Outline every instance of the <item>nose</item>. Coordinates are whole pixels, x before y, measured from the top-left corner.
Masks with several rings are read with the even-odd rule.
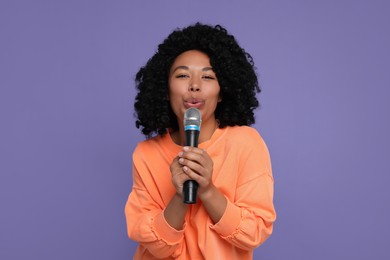
[[[200,91],[200,86],[199,82],[195,81],[197,80],[192,80],[189,85],[188,91],[192,92],[196,92]]]

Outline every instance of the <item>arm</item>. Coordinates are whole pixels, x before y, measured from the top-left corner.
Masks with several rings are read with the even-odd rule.
[[[246,250],[255,248],[266,240],[272,232],[272,225],[276,216],[273,204],[273,180],[268,150],[260,137],[257,133],[252,140],[250,137],[248,144],[242,143],[233,151],[237,151],[235,157],[237,162],[231,163],[232,160],[223,162],[223,174],[231,175],[237,175],[237,182],[232,184],[225,194],[213,184],[211,176],[213,169],[213,164],[212,160],[207,159],[208,156],[206,152],[196,148],[188,148],[180,156],[185,159],[180,161],[183,165],[183,170],[193,179],[199,183],[198,195],[210,218],[214,224],[210,227],[224,239],[236,246]]]
[[[166,257],[179,255],[184,242],[183,238],[184,234],[184,218],[186,211],[186,207],[174,192],[172,192],[172,198],[166,207],[163,202],[157,186],[154,182],[148,167],[145,164],[136,149],[133,156],[133,188],[126,205],[125,210],[127,225],[128,237],[138,242],[152,254],[159,257]],[[170,189],[173,187],[166,187]]]
[[[241,140],[239,147],[236,147],[237,155],[234,157],[238,159],[236,163],[237,178],[234,195],[226,194],[226,197],[229,198],[226,210],[218,223],[211,227],[215,231],[224,239],[237,247],[247,250],[253,249],[261,244],[271,235],[276,215],[273,203],[274,182],[272,174],[271,163],[268,150],[264,142],[256,130],[247,134],[252,136],[245,141]]]
[[[261,176],[246,183],[240,186],[236,190],[236,200],[228,200],[226,209],[220,221],[210,228],[216,232],[224,239],[239,248],[246,250],[254,249],[263,243],[271,234],[276,216],[272,201],[273,188],[273,179],[266,174],[262,174]]]

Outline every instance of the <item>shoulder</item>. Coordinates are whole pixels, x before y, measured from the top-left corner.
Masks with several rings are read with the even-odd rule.
[[[265,142],[260,134],[257,129],[249,126],[235,126],[233,127],[227,127],[225,130],[225,141],[229,146],[234,147],[239,150],[254,150],[252,149],[268,150]]]
[[[228,126],[227,128],[229,132],[234,133],[240,133],[238,134],[247,133],[252,134],[257,133],[258,135],[258,131],[253,127],[249,126]]]
[[[151,160],[151,158],[158,158],[162,157],[170,160],[176,156],[179,152],[181,150],[181,146],[176,145],[172,140],[169,134],[163,135],[158,135],[145,140],[138,143],[133,153],[133,159],[137,158],[143,160]]]
[[[161,136],[159,135],[142,141],[137,144],[134,151],[133,156],[136,155],[148,154],[148,153],[157,149],[163,145],[164,143],[165,136]]]
[[[229,137],[230,138],[236,138],[240,140],[241,141],[252,141],[257,139],[258,140],[262,140],[262,138],[258,131],[254,128],[249,126],[235,126],[233,127],[227,127],[226,129],[226,133]]]
[[[161,141],[161,137],[160,136],[156,136],[148,139],[146,139],[138,143],[136,147],[136,150],[140,150],[147,149],[156,145]]]

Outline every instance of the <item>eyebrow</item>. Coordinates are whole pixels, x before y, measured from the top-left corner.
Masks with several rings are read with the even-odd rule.
[[[179,69],[189,70],[189,67],[187,66],[180,66],[176,67],[173,71],[173,72]],[[206,67],[201,70],[203,71],[208,71],[213,70],[212,67]]]

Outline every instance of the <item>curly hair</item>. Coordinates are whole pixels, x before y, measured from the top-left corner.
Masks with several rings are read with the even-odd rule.
[[[138,72],[135,79],[137,92],[134,105],[137,128],[141,128],[142,133],[147,137],[151,137],[153,133],[164,135],[168,129],[178,130],[177,118],[171,109],[168,97],[169,93],[168,78],[170,69],[177,56],[186,51],[197,50],[207,54],[220,86],[220,96],[223,100],[218,103],[215,113],[215,117],[219,122],[219,127],[249,125],[255,123],[254,110],[260,105],[255,95],[261,91],[258,82],[253,59],[244,49],[239,46],[234,36],[228,34],[227,30],[220,25],[213,26],[197,23],[182,29],[176,29],[158,46],[158,50]]]

